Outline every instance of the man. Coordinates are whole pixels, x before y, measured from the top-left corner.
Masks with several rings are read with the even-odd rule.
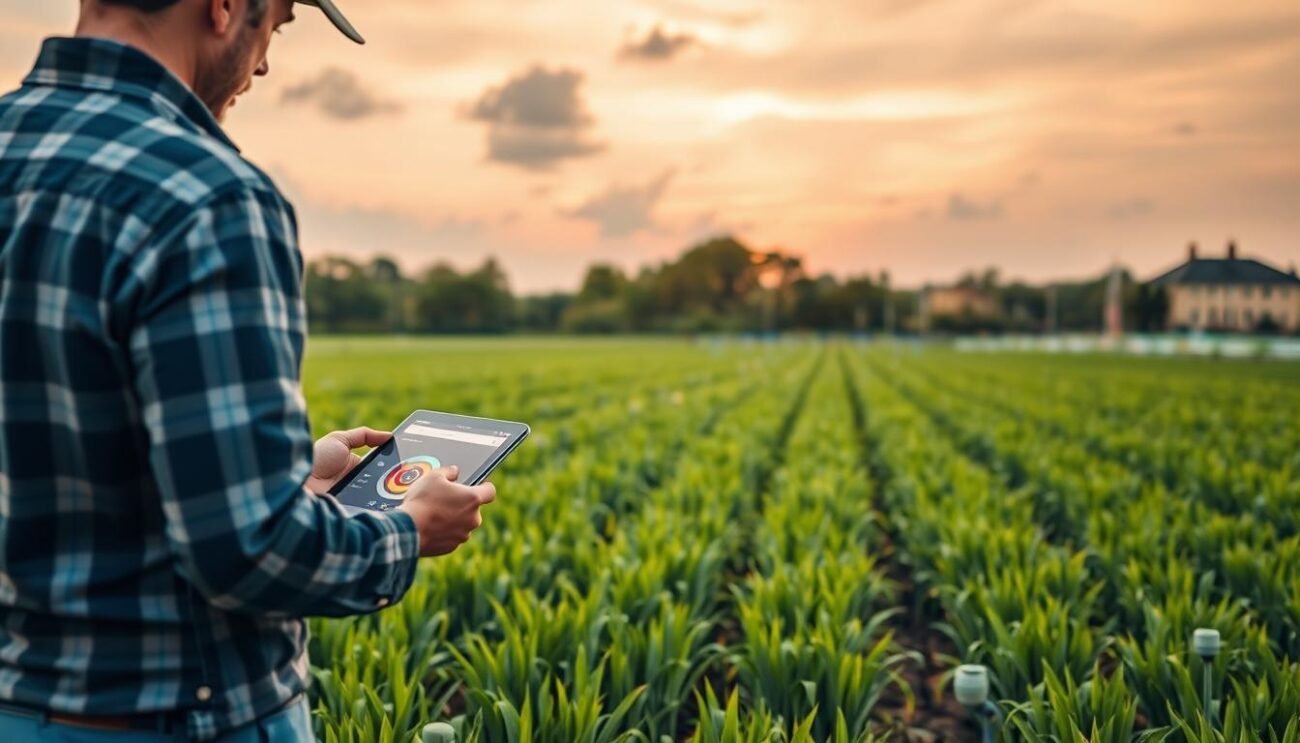
[[[349,517],[326,491],[357,460],[351,449],[379,444],[387,435],[367,428],[332,434],[312,445],[299,379],[305,332],[295,214],[268,177],[242,159],[218,123],[255,77],[268,74],[267,52],[274,33],[293,19],[293,0],[82,0],[77,38],[47,40],[22,88],[0,100],[0,741],[310,740],[304,618],[372,612],[400,599],[412,581],[418,558],[452,552],[481,524],[479,508],[495,498],[493,486],[460,486],[452,469],[416,484],[400,511]],[[362,40],[329,0],[314,0],[342,32]]]

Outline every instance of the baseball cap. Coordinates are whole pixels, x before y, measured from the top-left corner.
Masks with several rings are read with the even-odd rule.
[[[336,6],[333,0],[295,0],[300,4],[309,5],[319,7],[339,31],[358,44],[364,44],[365,40]]]

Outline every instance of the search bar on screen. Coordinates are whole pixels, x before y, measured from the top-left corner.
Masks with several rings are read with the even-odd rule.
[[[403,434],[433,438],[438,438],[486,446],[496,447],[505,443],[508,439],[503,436],[494,436],[454,430],[439,428],[417,424],[412,424],[402,431]]]

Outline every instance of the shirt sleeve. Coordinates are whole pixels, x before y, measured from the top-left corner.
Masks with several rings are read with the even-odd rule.
[[[374,611],[400,599],[411,584],[418,560],[418,532],[406,513],[348,515],[333,497],[312,495],[304,486],[311,469],[312,441],[299,378],[305,335],[301,263],[292,211],[278,195],[247,187],[218,197],[187,215],[181,226],[138,263],[143,287],[131,328],[130,351],[137,393],[150,439],[150,464],[160,493],[168,542],[177,558],[179,571],[217,608],[239,612],[301,616],[340,616]]]

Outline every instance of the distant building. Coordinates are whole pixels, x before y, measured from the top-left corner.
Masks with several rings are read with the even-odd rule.
[[[925,287],[919,295],[919,313],[922,330],[932,329],[935,318],[967,318],[977,320],[992,320],[1001,317],[1001,308],[996,297],[990,293],[975,287],[957,285],[949,287]]]
[[[1186,262],[1151,281],[1152,285],[1165,288],[1168,296],[1167,326],[1171,328],[1235,331],[1251,331],[1272,327],[1291,334],[1300,328],[1300,281],[1293,266],[1289,274],[1255,260],[1237,257],[1236,243],[1229,243],[1226,258],[1200,258],[1193,242]]]
[[[973,287],[953,286],[955,287],[930,287],[925,290],[922,298],[932,316],[945,315],[954,316],[967,315],[990,318],[1000,316],[1000,308],[996,299],[989,293]]]

